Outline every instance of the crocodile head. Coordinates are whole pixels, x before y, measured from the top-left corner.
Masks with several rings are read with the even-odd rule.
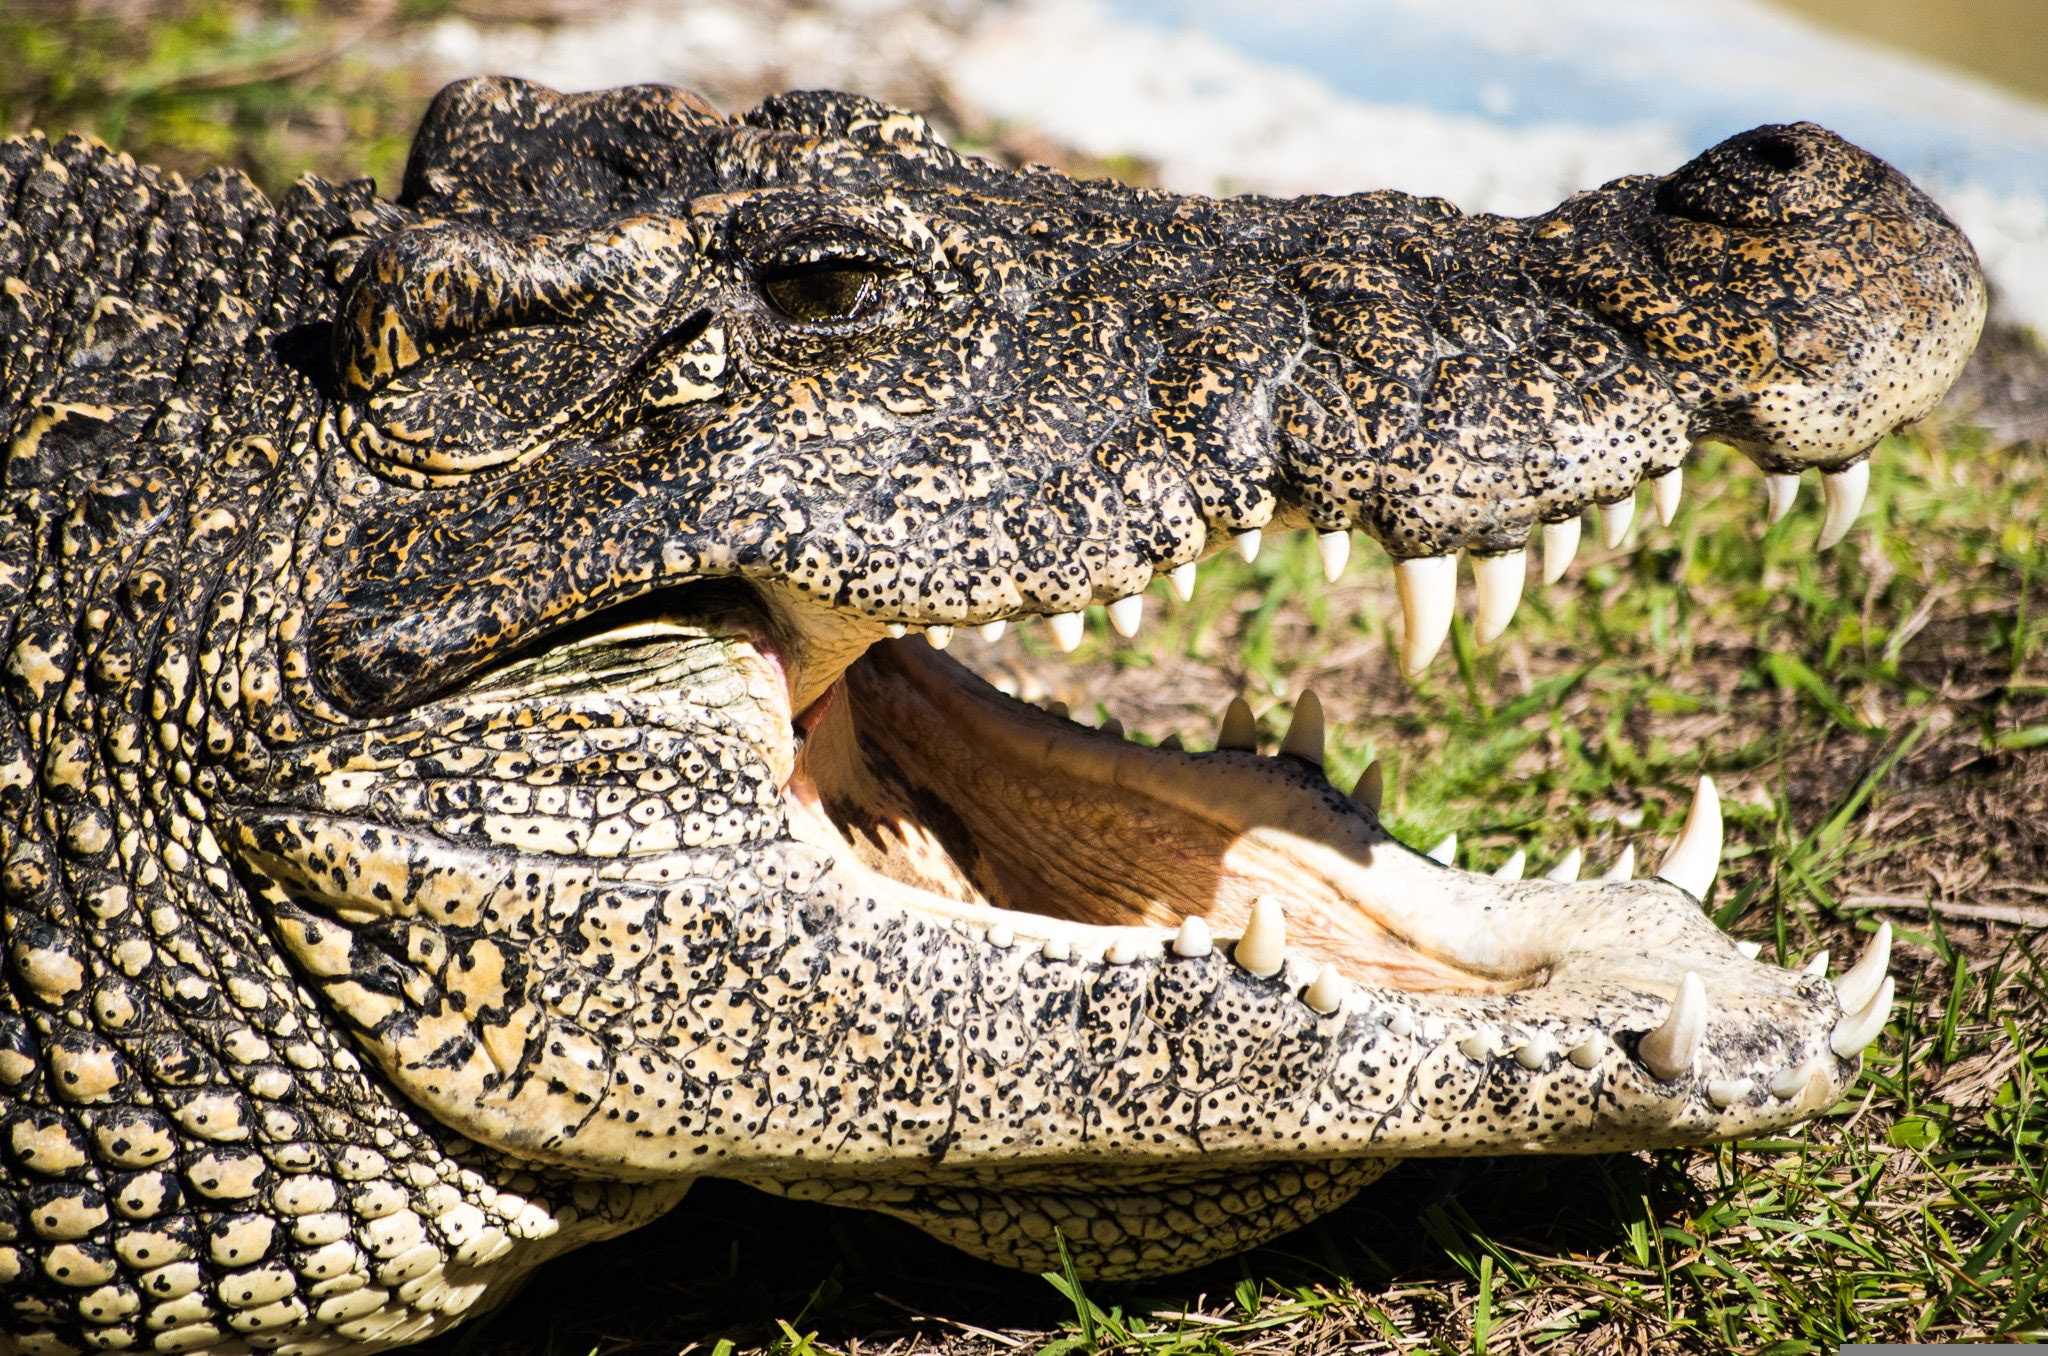
[[[86,844],[124,867],[180,977],[265,965],[290,1023],[344,1031],[375,1068],[321,1102],[337,1181],[351,1177],[350,1115],[426,1156],[500,1165],[432,1211],[410,1177],[436,1288],[380,1280],[383,1307],[319,1298],[293,1321],[359,1346],[419,1335],[561,1242],[637,1221],[700,1174],[902,1215],[975,1253],[1041,1268],[1063,1235],[1084,1272],[1124,1276],[1191,1266],[1313,1217],[1404,1156],[1594,1151],[1709,1142],[1795,1123],[1837,1100],[1890,1007],[1882,943],[1840,978],[1761,965],[1702,914],[1720,848],[1711,786],[1657,880],[1509,881],[1439,866],[1382,829],[1372,791],[1331,787],[1312,700],[1271,757],[1236,719],[1207,753],[1134,744],[1005,698],[941,652],[953,629],[1045,617],[1064,646],[1092,604],[1131,630],[1157,576],[1184,590],[1203,556],[1277,528],[1315,529],[1334,561],[1363,530],[1397,562],[1412,671],[1449,626],[1460,550],[1474,559],[1482,635],[1508,624],[1535,535],[1561,569],[1589,505],[1614,528],[1647,480],[1667,516],[1691,445],[1727,441],[1779,477],[1822,467],[1839,531],[1854,515],[1868,449],[1941,396],[1976,339],[1985,292],[1969,245],[1931,202],[1884,164],[1810,124],[1758,129],[1666,175],[1623,179],[1521,221],[1387,193],[1290,201],[1190,198],[989,165],[945,149],[918,118],[845,95],[789,95],[734,121],[666,88],[573,96],[491,79],[444,91],[424,125],[397,201],[309,184],[266,229],[279,257],[325,260],[228,314],[287,366],[200,421],[168,401],[153,423],[211,452],[177,468],[204,577],[133,551],[78,586],[117,599],[106,626],[155,626],[138,667],[91,670],[158,724],[107,746],[108,779],[153,812]],[[497,1201],[543,1215],[474,1244]],[[353,1062],[300,1060],[275,1096]],[[181,916],[238,941],[179,949]],[[12,671],[69,672],[51,641]],[[191,1101],[139,1074],[130,1101]],[[186,1024],[221,1068],[228,1035]],[[128,315],[118,329],[129,352],[155,331]],[[78,342],[92,372],[124,349]],[[35,1024],[0,1029],[34,1056]]]

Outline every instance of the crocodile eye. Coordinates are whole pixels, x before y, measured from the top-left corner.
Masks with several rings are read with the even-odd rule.
[[[779,269],[761,280],[761,290],[775,310],[791,321],[808,324],[844,323],[862,318],[878,308],[882,291],[874,268],[841,260],[824,260]]]

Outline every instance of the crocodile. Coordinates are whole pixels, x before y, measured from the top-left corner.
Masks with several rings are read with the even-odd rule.
[[[1321,706],[1305,693],[1276,749],[1234,703],[1211,750],[1123,738],[1002,695],[944,652],[955,628],[1043,622],[1071,650],[1092,607],[1127,634],[1210,554],[1310,529],[1334,571],[1362,532],[1394,561],[1410,674],[1441,644],[1469,556],[1482,641],[1509,625],[1525,576],[1567,569],[1583,516],[1625,531],[1641,486],[1668,520],[1689,450],[1717,439],[1760,465],[1780,502],[1819,467],[1831,546],[1857,516],[1872,446],[1938,400],[1976,342],[1986,295],[1972,247],[1930,200],[1884,163],[1809,123],[1757,128],[1666,174],[1625,177],[1522,220],[1394,193],[1213,200],[999,165],[953,151],[918,117],[850,94],[790,93],[734,118],[666,86],[571,95],[495,77],[451,85],[424,118],[396,197],[309,177],[274,204],[232,171],[182,181],[79,136],[0,142],[0,385],[6,445],[0,736],[0,1253],[5,1353],[371,1351],[425,1338],[491,1306],[548,1257],[659,1217],[702,1175],[899,1217],[983,1258],[1115,1278],[1172,1272],[1247,1247],[1334,1208],[1405,1157],[1599,1152],[1708,1143],[1799,1123],[1840,1098],[1891,1008],[1886,933],[1843,972],[1764,964],[1702,912],[1721,852],[1711,781],[1655,879],[1485,876],[1438,863],[1381,827],[1375,774],[1347,793],[1325,777]]]

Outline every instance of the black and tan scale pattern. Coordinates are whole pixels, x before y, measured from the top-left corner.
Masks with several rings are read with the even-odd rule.
[[[732,123],[673,90],[575,97],[489,80],[446,92],[423,128],[399,203],[311,181],[274,207],[230,173],[183,184],[81,140],[0,142],[0,599],[0,934],[0,1346],[24,1353],[378,1349],[446,1327],[552,1253],[653,1218],[702,1170],[890,1209],[979,1250],[1037,1265],[1052,1221],[1100,1272],[1157,1269],[1236,1248],[1330,1206],[1400,1153],[1673,1142],[1728,1125],[1622,1060],[1533,1071],[1459,1045],[1477,1022],[1646,1030],[1658,1004],[1586,978],[1546,989],[1554,1009],[1494,998],[1394,1035],[1395,994],[1320,1019],[1293,998],[1304,976],[1255,981],[1223,959],[1059,960],[933,920],[887,918],[787,836],[775,738],[739,647],[677,645],[657,692],[524,670],[528,702],[459,685],[568,620],[674,583],[736,575],[866,620],[978,621],[1120,597],[1235,531],[1276,521],[1365,528],[1399,556],[1517,546],[1533,526],[1621,496],[1710,433],[1778,468],[1844,464],[1945,387],[1982,317],[1970,248],[1925,197],[1861,152],[1804,125],[1738,137],[1667,178],[1626,180],[1520,223],[1385,194],[1294,202],[1189,200],[960,159],[913,118],[848,96],[790,95]],[[770,284],[826,269],[861,275],[852,318],[792,320]],[[1789,1019],[1758,1037],[1780,1063],[1809,1056],[1814,1035]],[[1789,985],[1758,1012],[1803,1012],[1827,997]]]

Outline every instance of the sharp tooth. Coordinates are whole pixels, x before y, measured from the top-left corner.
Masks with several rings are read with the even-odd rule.
[[[1232,953],[1237,964],[1255,977],[1264,978],[1277,974],[1284,964],[1285,926],[1281,906],[1270,897],[1262,896],[1255,900],[1246,928]]]
[[[1325,748],[1325,726],[1323,708],[1314,690],[1305,689],[1297,699],[1289,727],[1284,737],[1280,752],[1300,758],[1319,767],[1323,764]]]
[[[1184,750],[1184,744],[1180,734],[1176,731],[1170,734],[1159,742],[1156,747],[1158,750],[1179,752]]]
[[[1773,1097],[1787,1100],[1796,1096],[1808,1086],[1814,1073],[1813,1061],[1807,1060],[1780,1072],[1772,1078],[1766,1087]]]
[[[1390,1012],[1385,1021],[1385,1027],[1389,1034],[1396,1038],[1405,1038],[1413,1034],[1415,1027],[1414,1017],[1407,1010],[1398,1008]]]
[[[1260,529],[1252,529],[1235,534],[1233,543],[1241,558],[1248,564],[1254,562],[1259,554],[1262,542],[1262,533]]]
[[[1863,1008],[1876,991],[1888,968],[1892,931],[1889,923],[1882,922],[1856,963],[1835,981],[1836,996],[1845,1012],[1855,1012]]]
[[[1577,847],[1573,847],[1545,875],[1545,879],[1561,883],[1570,883],[1578,880],[1583,863],[1583,852]]]
[[[1626,845],[1610,867],[1600,878],[1604,883],[1621,883],[1633,880],[1635,857],[1633,845]]]
[[[1473,1061],[1483,1062],[1488,1060],[1494,1052],[1494,1039],[1490,1032],[1479,1032],[1465,1038],[1457,1043],[1458,1049]]]
[[[1197,562],[1189,561],[1171,570],[1168,575],[1169,586],[1177,598],[1183,602],[1192,601],[1196,582]]]
[[[993,643],[1001,639],[1006,631],[1008,623],[1006,619],[998,619],[984,624],[978,628],[977,633],[984,642]]]
[[[1822,473],[1822,486],[1825,508],[1823,525],[1817,542],[1818,550],[1828,550],[1841,541],[1862,511],[1869,484],[1870,464],[1867,460],[1837,471]]]
[[[1633,493],[1629,497],[1612,504],[1602,506],[1600,510],[1604,545],[1610,550],[1620,547],[1633,523],[1636,505]]]
[[[1760,942],[1749,940],[1739,940],[1735,944],[1738,951],[1747,959],[1753,961],[1758,960],[1764,945]]]
[[[1343,574],[1351,547],[1351,538],[1348,529],[1318,533],[1317,544],[1326,581],[1334,582]]]
[[[1767,473],[1764,478],[1768,512],[1768,523],[1775,524],[1784,518],[1794,507],[1800,488],[1800,478],[1798,474],[1785,474]]]
[[[1581,532],[1581,518],[1574,517],[1562,522],[1544,524],[1541,533],[1542,547],[1543,583],[1552,585],[1564,576],[1578,548]]]
[[[950,644],[953,637],[954,627],[946,625],[932,625],[925,630],[925,637],[932,648],[944,651]]]
[[[1183,922],[1173,942],[1173,950],[1176,955],[1187,958],[1201,958],[1211,954],[1213,947],[1213,937],[1210,929],[1203,917],[1189,916]]]
[[[1450,554],[1399,561],[1396,565],[1396,585],[1404,615],[1404,640],[1400,664],[1404,675],[1413,679],[1424,671],[1448,635],[1456,598],[1456,556]]]
[[[1138,960],[1145,949],[1137,938],[1127,935],[1116,937],[1105,953],[1104,959],[1107,963],[1115,965],[1128,964]]]
[[[1065,961],[1071,959],[1072,947],[1069,939],[1056,937],[1045,940],[1041,949],[1042,958],[1051,961]]]
[[[1426,856],[1444,865],[1453,865],[1458,841],[1457,834],[1454,832],[1447,835],[1434,846],[1425,853]]]
[[[1702,984],[1695,973],[1688,971],[1683,977],[1678,994],[1664,1023],[1641,1039],[1638,1049],[1640,1061],[1661,1081],[1670,1082],[1691,1069],[1705,1033],[1708,1007]]]
[[[1318,1013],[1327,1015],[1337,1011],[1350,988],[1349,982],[1338,972],[1334,965],[1326,963],[1321,966],[1310,985],[1303,991],[1302,998],[1305,1004]]]
[[[1658,868],[1657,875],[1702,900],[1706,898],[1717,874],[1723,839],[1722,818],[1718,793],[1711,777],[1702,776],[1680,837]]]
[[[1136,637],[1142,624],[1144,601],[1143,594],[1133,594],[1109,603],[1106,609],[1110,622],[1117,633],[1127,639]]]
[[[1527,572],[1526,552],[1520,550],[1492,556],[1474,555],[1471,560],[1476,590],[1475,637],[1479,644],[1489,644],[1503,633],[1517,611]]]
[[[1518,849],[1493,873],[1494,879],[1505,882],[1516,882],[1523,879],[1526,863],[1526,851]]]
[[[1837,1055],[1845,1059],[1853,1058],[1877,1039],[1887,1021],[1895,990],[1894,979],[1886,975],[1867,1005],[1852,1015],[1843,1017],[1834,1027],[1829,1038],[1830,1049]]]
[[[1802,977],[1808,979],[1825,979],[1830,961],[1830,951],[1824,948],[1815,954],[1801,970]]]
[[[1056,646],[1064,653],[1071,653],[1077,648],[1082,638],[1084,626],[1084,616],[1080,611],[1048,615],[1046,620]]]
[[[1231,699],[1221,718],[1216,749],[1257,750],[1256,722],[1248,704],[1241,695]]]
[[[1529,1071],[1538,1071],[1546,1067],[1558,1052],[1555,1042],[1547,1033],[1539,1032],[1513,1051],[1516,1062]]]
[[[1573,1065],[1581,1069],[1589,1070],[1596,1066],[1604,1056],[1608,1043],[1603,1035],[1595,1033],[1568,1053],[1567,1057]]]
[[[908,625],[901,623],[889,623],[886,628],[888,636],[894,639],[900,639],[908,635]]]
[[[1014,933],[1007,925],[997,924],[989,928],[986,935],[987,944],[997,949],[1007,949],[1014,945],[1015,939]]]
[[[1044,709],[1048,714],[1062,720],[1068,719],[1070,715],[1070,709],[1067,703],[1058,700],[1047,703]]]
[[[1123,724],[1119,719],[1112,716],[1106,719],[1098,728],[1100,733],[1120,739],[1124,738],[1125,730]]]
[[[1353,788],[1352,798],[1370,810],[1377,817],[1381,809],[1384,792],[1384,775],[1381,763],[1376,759],[1369,763]]]
[[[1681,501],[1683,482],[1683,467],[1675,467],[1669,471],[1650,480],[1654,508],[1660,524],[1669,527],[1674,520]]]
[[[1748,1096],[1755,1086],[1754,1081],[1746,1076],[1732,1080],[1710,1080],[1707,1087],[1708,1097],[1714,1107],[1724,1109]]]

